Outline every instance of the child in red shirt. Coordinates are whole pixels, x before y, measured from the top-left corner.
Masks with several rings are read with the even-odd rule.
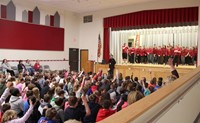
[[[109,100],[104,100],[102,106],[102,107],[98,112],[96,119],[96,122],[98,122],[110,116],[115,113],[115,110],[110,109],[111,103],[111,101]]]
[[[35,71],[39,71],[40,69],[40,65],[39,60],[36,60],[36,64],[35,62],[34,67]]]

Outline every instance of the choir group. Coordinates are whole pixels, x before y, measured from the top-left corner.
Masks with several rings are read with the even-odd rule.
[[[150,47],[142,47],[140,46],[136,48],[137,47],[128,47],[125,42],[122,47],[122,53],[123,63],[128,63],[126,62],[135,63],[143,63],[162,64],[167,64],[167,62],[170,57],[174,59],[174,63],[177,67],[179,65],[177,64],[188,65],[192,65],[196,64],[197,58],[197,47],[198,46],[189,48],[190,47],[184,47],[177,45],[175,47],[170,45],[170,43],[168,46],[164,45],[162,47],[160,46],[156,46],[154,43],[154,46]]]

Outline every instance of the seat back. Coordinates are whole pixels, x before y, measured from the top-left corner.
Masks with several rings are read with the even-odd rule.
[[[44,70],[50,70],[50,69],[49,65],[45,65],[43,66]]]

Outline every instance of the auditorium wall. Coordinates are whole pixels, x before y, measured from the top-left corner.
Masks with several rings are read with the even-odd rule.
[[[50,60],[48,61],[41,61],[42,66],[43,65],[50,65],[51,70],[60,69],[68,69],[68,61],[62,61],[63,59],[68,60],[69,52],[69,48],[78,48],[79,46],[78,40],[79,34],[79,22],[77,14],[74,13],[61,10],[59,8],[49,7],[48,7],[44,5],[39,5],[37,2],[33,3],[28,2],[30,1],[24,0],[13,0],[14,5],[15,3],[16,9],[16,21],[22,21],[22,11],[27,10],[28,12],[28,10],[32,11],[36,6],[39,8],[40,12],[40,23],[41,25],[45,25],[45,17],[47,14],[50,15],[54,15],[56,11],[58,11],[60,15],[60,27],[65,29],[64,40],[64,51],[47,51],[41,50],[43,51],[37,50],[20,50],[0,49],[0,60],[4,59],[5,58],[9,60],[17,60],[21,59],[23,60],[28,59],[35,60],[39,59],[40,60]],[[7,5],[9,1],[7,0],[0,0],[0,4]],[[19,63],[15,62],[10,62],[11,65],[16,65]]]
[[[98,39],[98,35],[100,32],[102,39],[102,47],[103,45],[103,18],[118,15],[128,13],[145,10],[163,9],[168,8],[178,8],[185,7],[200,6],[200,1],[196,0],[179,0],[173,1],[175,0],[170,0],[164,1],[159,0],[155,1],[151,1],[146,3],[138,3],[138,4],[121,7],[120,7],[98,11],[93,12],[85,13],[80,14],[81,18],[80,19],[87,15],[93,15],[93,22],[89,23],[83,23],[81,19],[80,22],[80,48],[87,49],[89,49],[89,59],[92,60],[96,60],[97,62],[97,55]],[[102,57],[102,54],[101,57],[98,61],[101,61]],[[87,41],[89,43],[84,43]],[[200,34],[200,31],[197,33]],[[87,45],[87,44],[91,44],[92,45]]]

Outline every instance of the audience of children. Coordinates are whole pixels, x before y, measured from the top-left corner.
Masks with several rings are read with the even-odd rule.
[[[71,71],[71,72],[63,70],[64,71],[52,71],[36,72],[35,75],[29,74],[25,72],[22,73],[16,78],[13,76],[9,78],[4,74],[0,74],[0,83],[7,87],[5,88],[1,88],[1,94],[0,103],[1,105],[5,102],[6,97],[9,103],[5,103],[1,108],[0,118],[2,123],[62,123],[72,121],[79,121],[85,123],[92,123],[100,121],[121,110],[122,110],[133,103],[152,93],[163,86],[163,79],[161,78],[157,79],[153,77],[150,83],[146,82],[146,78],[144,76],[140,82],[136,76],[133,80],[133,76],[127,76],[124,80],[121,72],[115,77],[108,75],[102,74],[102,70],[95,74],[91,72],[87,74],[83,72],[77,72]],[[178,73],[174,67],[171,59],[169,59],[169,64],[174,77],[179,78]]]

